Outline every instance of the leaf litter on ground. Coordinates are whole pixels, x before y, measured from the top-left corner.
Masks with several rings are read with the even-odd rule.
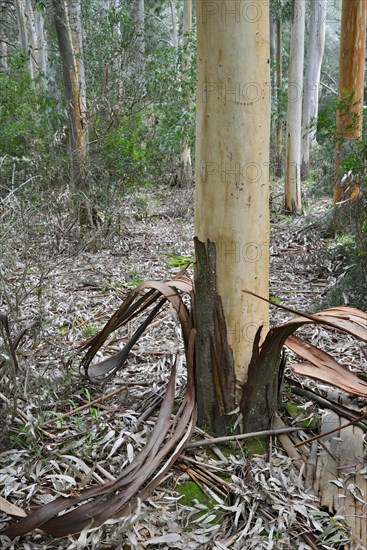
[[[155,216],[150,219],[137,220],[124,237],[114,237],[111,242],[95,251],[83,249],[61,259],[56,271],[51,268],[44,274],[42,293],[29,291],[22,299],[22,322],[42,319],[41,330],[32,337],[26,337],[20,349],[22,376],[26,371],[24,397],[18,406],[20,418],[16,417],[7,442],[8,450],[1,454],[0,481],[4,498],[10,503],[34,506],[52,501],[65,490],[64,484],[74,481],[76,495],[86,485],[113,481],[123,465],[128,465],[146,442],[171,369],[176,357],[183,358],[177,362],[177,396],[180,403],[186,379],[183,343],[176,336],[176,320],[159,313],[155,327],[147,330],[135,354],[128,358],[123,374],[105,383],[103,389],[80,376],[74,351],[85,338],[84,326],[97,331],[126,296],[125,276],[128,269],[145,279],[167,279],[163,255],[172,254],[188,257],[192,255],[191,222],[184,218],[169,220]],[[234,443],[229,456],[219,459],[207,454],[205,448],[186,453],[230,480],[227,501],[217,502],[195,524],[186,520],[200,508],[199,504],[180,506],[175,487],[180,474],[175,470],[169,470],[162,484],[143,502],[125,518],[109,519],[99,527],[57,540],[44,533],[36,531],[23,537],[21,543],[2,536],[2,547],[11,548],[18,544],[35,548],[244,548],[314,548],[313,538],[305,543],[304,533],[311,532],[319,537],[317,544],[322,548],[341,548],[348,544],[348,532],[341,518],[333,518],[319,510],[317,500],[305,490],[302,478],[292,462],[274,442],[270,457],[246,457],[240,443]],[[273,258],[272,276],[275,296],[286,290],[283,277],[288,274],[290,290],[311,289],[313,294],[292,294],[292,307],[302,309],[325,290],[325,282],[300,269],[297,263],[305,251],[297,243],[285,245],[284,234],[290,235],[289,228],[275,236],[273,247],[279,247]],[[338,333],[338,352],[353,365],[359,345]],[[129,384],[111,399],[95,405],[98,415],[92,416],[85,388],[95,400],[124,386],[127,380]],[[110,345],[121,351],[127,338],[137,329],[132,320],[124,334],[123,330]],[[316,334],[324,349],[337,347],[320,330],[307,328],[302,331],[312,337]],[[294,257],[287,274],[283,272],[284,255]],[[278,311],[275,315],[277,325],[286,316]],[[61,416],[83,407],[76,415]],[[14,277],[19,279],[17,264],[13,269]],[[360,367],[365,368],[365,358],[362,353]],[[216,523],[217,510],[224,513]],[[155,354],[166,353],[163,361]],[[144,412],[150,408],[150,416],[144,417]],[[44,243],[45,258],[49,244]],[[17,326],[18,319],[13,315],[13,323]],[[43,422],[50,423],[42,432]],[[119,437],[121,444],[113,448]],[[51,479],[58,481],[56,488]]]

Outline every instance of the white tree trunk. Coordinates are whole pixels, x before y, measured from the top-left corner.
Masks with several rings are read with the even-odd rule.
[[[42,13],[38,7],[34,11],[35,29],[37,48],[36,58],[41,78],[41,82],[45,85],[47,83],[49,75],[48,70],[47,41],[45,30],[44,18]]]
[[[276,75],[277,97],[277,117],[276,140],[276,176],[281,178],[282,172],[282,162],[283,140],[283,126],[282,107],[283,99],[282,95],[283,89],[282,48],[282,32],[280,19],[277,19],[276,26],[277,33],[276,48]]]
[[[136,63],[138,70],[142,70],[144,65],[145,43],[145,9],[144,0],[135,0],[134,10],[135,28],[136,37],[135,44],[135,57]]]
[[[191,151],[188,145],[185,140],[183,147],[181,155],[182,179],[183,180],[181,184],[185,187],[190,187],[192,183],[192,170]],[[192,0],[185,0],[183,10],[183,20],[182,41],[183,45],[187,44],[188,35],[192,30]],[[190,59],[190,52],[185,56],[183,69],[186,71],[189,69],[191,60]],[[190,96],[187,99],[188,104],[190,101]]]
[[[8,52],[7,43],[0,39],[0,67],[4,70],[8,69]]]
[[[239,2],[225,3],[219,0],[208,2],[198,0],[197,5],[198,44],[197,49],[197,127],[196,146],[195,239],[196,260],[195,269],[195,312],[198,331],[196,343],[199,422],[208,424],[217,432],[221,431],[233,399],[238,403],[241,385],[246,382],[255,333],[260,326],[268,327],[268,304],[243,292],[249,290],[268,299],[269,259],[269,156],[270,122],[269,19],[268,5],[265,1],[261,8],[262,16],[249,20],[250,16]],[[227,386],[234,375],[237,387],[227,390],[220,389],[220,379],[227,366],[228,370],[222,380]],[[222,414],[222,420],[213,417]]]
[[[303,73],[304,57],[305,4],[306,3],[293,0],[292,5],[292,13],[291,36],[289,64],[288,93],[287,118],[286,141],[286,164],[285,187],[285,206],[288,211],[294,213],[298,213],[302,212],[301,194],[301,162],[302,110]]]
[[[169,0],[170,6],[171,15],[172,31],[172,42],[174,47],[177,52],[178,49],[178,36],[177,21],[175,5],[174,0]]]
[[[25,4],[24,0],[15,0],[14,4],[18,28],[21,49],[26,56],[29,57],[29,46],[28,33],[26,19],[25,8]],[[34,67],[30,57],[29,60],[29,69],[32,80],[34,77]]]
[[[35,26],[35,19],[33,7],[32,0],[24,0],[25,9],[25,19],[27,30],[29,53],[30,62],[31,70],[31,74],[33,79],[39,79],[40,73],[38,62],[38,45]]]
[[[310,28],[308,41],[303,99],[302,126],[302,161],[301,170],[302,176],[307,176],[309,172],[310,150],[311,146],[315,139],[316,131],[316,124],[318,112],[320,79],[322,62],[324,53],[326,24],[327,0],[311,0],[311,9]]]

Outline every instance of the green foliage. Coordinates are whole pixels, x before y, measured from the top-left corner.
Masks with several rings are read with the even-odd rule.
[[[180,46],[177,53],[172,47],[157,50],[154,57],[147,66],[151,79],[147,83],[151,94],[161,99],[154,104],[153,113],[155,119],[154,142],[161,154],[180,154],[184,140],[192,147],[194,143],[195,121],[195,56],[196,46],[193,38],[184,46]],[[191,62],[190,67],[185,67],[185,58],[189,54]]]
[[[64,115],[53,98],[38,86],[37,82],[33,82],[25,66],[26,59],[23,54],[19,54],[9,57],[9,70],[0,72],[0,88],[2,92],[0,96],[0,153],[1,163],[0,184],[3,190],[8,188],[11,180],[13,185],[17,182],[18,178],[23,180],[43,163],[51,159],[51,152],[56,150],[55,134],[64,121]]]
[[[98,155],[103,159],[104,165],[110,180],[120,181],[124,185],[130,186],[134,183],[139,182],[140,184],[144,183],[145,177],[145,167],[150,164],[151,153],[147,147],[147,138],[145,126],[141,112],[134,115],[123,117],[116,128],[111,129],[99,147]]]
[[[49,143],[49,139],[52,135],[53,127],[60,122],[61,116],[55,100],[42,91],[32,82],[29,74],[22,64],[23,56],[15,56],[10,59],[11,70],[7,72],[0,72],[0,85],[2,92],[0,102],[0,123],[2,130],[0,136],[0,156],[5,154],[15,157],[22,157],[28,155],[36,150],[44,153]]]
[[[167,256],[168,260],[168,264],[170,267],[182,269],[186,267],[187,265],[192,263],[194,261],[192,257],[184,256],[177,254],[168,254]]]

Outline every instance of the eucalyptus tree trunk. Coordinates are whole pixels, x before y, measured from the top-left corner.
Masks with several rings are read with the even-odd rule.
[[[45,87],[47,74],[47,52],[44,28],[44,22],[40,7],[33,4],[33,0],[15,0],[15,10],[19,32],[21,49],[28,58],[30,76],[33,82]]]
[[[178,51],[178,32],[177,25],[176,8],[174,0],[169,0],[171,14],[172,34],[172,43],[176,51]]]
[[[341,187],[339,181],[339,170],[342,154],[343,145],[350,140],[360,138],[362,134],[363,110],[364,83],[365,63],[366,29],[367,0],[343,0],[342,9],[339,67],[338,100],[343,102],[349,95],[350,100],[345,107],[341,107],[337,113],[336,171],[336,184],[334,188],[334,201],[338,202],[341,198]]]
[[[47,39],[45,29],[45,25],[43,13],[42,13],[40,8],[36,7],[34,11],[34,24],[36,40],[37,47],[36,58],[42,86],[46,88],[49,77],[49,69],[47,51]]]
[[[181,156],[181,168],[182,172],[181,181],[181,185],[185,187],[190,187],[192,183],[192,170],[191,151],[189,146],[186,141],[184,141]],[[185,0],[183,8],[183,19],[182,42],[184,46],[187,45],[188,38],[192,30],[192,0]],[[184,74],[190,69],[191,60],[189,50],[184,54],[183,67]],[[187,108],[189,108],[190,98],[189,91],[185,97]]]
[[[32,2],[32,0],[23,0],[24,5],[25,19],[27,30],[30,68],[32,77],[35,80],[39,80],[40,72],[38,61],[38,42],[36,33],[35,22],[35,17]]]
[[[14,4],[17,22],[21,49],[25,56],[29,57],[29,70],[32,81],[34,78],[34,66],[31,59],[29,55],[29,49],[28,32],[26,20],[25,7],[25,2],[22,0],[15,0]]]
[[[82,190],[86,187],[85,173],[88,150],[88,133],[85,76],[84,72],[82,30],[81,11],[81,0],[52,0],[54,15],[54,20],[62,65],[65,95],[68,110],[69,126],[69,144],[72,157],[72,179],[75,186]]]
[[[8,52],[7,43],[0,38],[0,66],[3,70],[7,70],[8,68]]]
[[[277,97],[277,116],[276,139],[276,176],[281,178],[282,172],[282,162],[283,140],[283,115],[282,117],[283,96],[282,52],[282,31],[280,18],[278,18],[276,22],[276,75]]]
[[[311,9],[310,28],[308,40],[303,100],[302,123],[302,155],[301,174],[305,177],[309,174],[310,151],[312,143],[315,141],[316,129],[316,124],[318,112],[320,79],[322,62],[324,53],[325,41],[326,22],[327,0],[311,0]]]
[[[145,6],[144,0],[134,0],[134,11],[135,33],[136,36],[135,41],[135,53],[136,69],[139,71],[143,71],[144,64],[145,46]]]
[[[285,186],[285,206],[288,211],[292,213],[302,213],[301,192],[301,168],[302,106],[303,73],[304,57],[305,4],[296,0],[292,0],[292,12],[291,37],[289,63],[288,93],[287,116],[286,143],[286,163]]]
[[[248,373],[255,333],[262,326],[268,329],[268,304],[243,292],[249,290],[268,299],[269,263],[269,174],[270,96],[267,84],[270,80],[269,61],[269,9],[266,1],[261,7],[262,16],[253,18],[239,3],[225,3],[219,0],[209,2],[197,0],[197,108],[195,218],[195,286],[194,313],[197,330],[196,347],[196,384],[199,423],[217,434],[225,433],[232,419],[228,415],[240,402],[251,408],[266,400],[266,390],[261,396],[252,392]],[[270,418],[257,416],[258,427],[268,424]]]

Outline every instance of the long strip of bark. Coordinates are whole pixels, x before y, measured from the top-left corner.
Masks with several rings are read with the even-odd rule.
[[[196,448],[196,447],[212,445],[219,443],[222,443],[230,441],[237,441],[259,437],[275,436],[279,434],[283,434],[301,431],[305,431],[305,427],[291,427],[287,428],[260,431],[230,436],[224,436],[215,438],[207,439],[191,442],[186,446],[186,449]]]

